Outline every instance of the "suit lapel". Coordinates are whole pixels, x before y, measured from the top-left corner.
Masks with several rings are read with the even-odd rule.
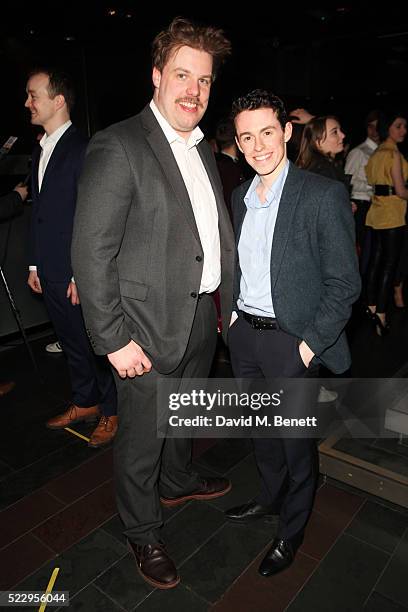
[[[241,234],[243,223],[245,217],[247,212],[247,208],[245,204],[243,197],[240,203],[240,208],[237,214],[236,223],[236,246],[238,249],[238,245]]]
[[[39,161],[41,153],[41,148],[38,144],[33,150],[31,168],[31,176],[33,195],[38,199],[39,192],[38,173],[39,165]]]
[[[75,128],[71,123],[71,126],[66,130],[58,141],[52,153],[47,165],[43,178],[41,187],[41,191],[46,187],[47,181],[52,173],[53,169],[64,155],[65,144],[75,130]],[[38,171],[37,173],[37,182],[38,180]]]
[[[185,213],[194,235],[200,244],[200,240],[190,199],[185,184],[171,148],[160,126],[155,118],[153,113],[149,107],[145,107],[141,114],[142,123],[148,131],[146,138],[150,146],[175,194],[180,205]]]
[[[276,283],[290,232],[290,228],[297,205],[304,180],[296,167],[290,162],[288,173],[283,190],[279,206],[274,232],[271,255],[271,286],[273,291]]]

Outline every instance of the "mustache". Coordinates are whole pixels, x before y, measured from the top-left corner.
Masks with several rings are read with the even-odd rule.
[[[199,99],[200,98],[190,97],[182,97],[184,98],[180,98],[176,99],[176,103],[186,103],[195,104],[200,107],[202,107],[203,106]]]

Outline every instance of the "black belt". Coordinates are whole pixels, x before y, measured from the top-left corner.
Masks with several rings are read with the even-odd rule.
[[[388,196],[395,195],[395,189],[393,186],[389,185],[383,185],[378,184],[374,185],[374,194],[380,196]]]
[[[276,330],[280,329],[276,318],[255,316],[244,311],[242,311],[243,316],[246,321],[251,325],[253,329],[262,330]]]

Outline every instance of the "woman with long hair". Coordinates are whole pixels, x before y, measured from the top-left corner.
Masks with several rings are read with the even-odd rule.
[[[373,241],[367,276],[367,293],[368,313],[373,317],[378,334],[382,335],[388,331],[389,327],[386,320],[386,311],[391,290],[394,283],[395,274],[400,255],[404,231],[408,194],[408,190],[405,185],[408,178],[408,163],[399,151],[398,146],[405,138],[407,131],[407,121],[404,113],[396,112],[381,113],[378,123],[378,130],[381,143],[370,159],[366,167],[367,180],[373,187],[374,193],[371,205],[366,218],[366,225],[372,228]]]
[[[345,134],[342,132],[340,124],[337,118],[331,115],[313,117],[305,126],[303,133],[298,157],[296,161],[297,166],[332,179],[342,181],[348,189],[349,182],[344,172],[342,163],[338,157],[344,150],[344,144]]]

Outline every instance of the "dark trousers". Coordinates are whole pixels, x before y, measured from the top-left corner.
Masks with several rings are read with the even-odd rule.
[[[58,337],[62,345],[68,363],[72,392],[72,402],[81,407],[90,407],[99,403],[101,412],[106,416],[117,415],[117,396],[112,371],[106,357],[99,357],[94,354],[87,335],[80,305],[73,306],[66,296],[68,283],[51,282],[41,277],[41,283],[45,305]]]
[[[199,300],[188,345],[182,361],[175,371],[168,375],[163,375],[154,369],[140,377],[122,380],[115,376],[118,394],[119,428],[114,444],[114,461],[117,504],[120,516],[125,527],[125,535],[132,541],[139,544],[155,543],[159,542],[162,523],[162,513],[159,496],[175,497],[193,491],[198,486],[198,474],[191,469],[191,439],[157,438],[157,383],[159,378],[175,379],[194,378],[206,378],[210,370],[215,350],[217,338],[217,317],[215,304],[211,296],[205,295]],[[182,382],[175,380],[172,392],[182,392]]]
[[[379,230],[372,230],[372,236],[371,255],[367,275],[367,301],[369,305],[375,305],[377,312],[384,313],[387,307],[391,290],[394,284],[396,270],[400,256],[404,231],[404,227]]]
[[[261,479],[261,490],[256,502],[265,505],[281,502],[281,507],[277,537],[290,540],[296,548],[300,545],[306,524],[311,513],[316,487],[318,471],[316,445],[312,438],[261,438],[253,440],[256,460]],[[298,346],[300,340],[281,330],[256,330],[241,316],[229,329],[229,345],[233,371],[236,378],[254,379],[259,378],[304,377],[310,374],[302,362]],[[309,388],[313,394],[307,401],[317,399],[318,383],[314,388]]]
[[[354,214],[354,218],[356,231],[356,241],[359,248],[359,265],[361,274],[365,274],[368,264],[370,252],[370,242],[371,236],[369,227],[365,225],[366,218],[371,202],[363,200],[359,200],[352,198],[353,202],[357,205],[357,209]]]

